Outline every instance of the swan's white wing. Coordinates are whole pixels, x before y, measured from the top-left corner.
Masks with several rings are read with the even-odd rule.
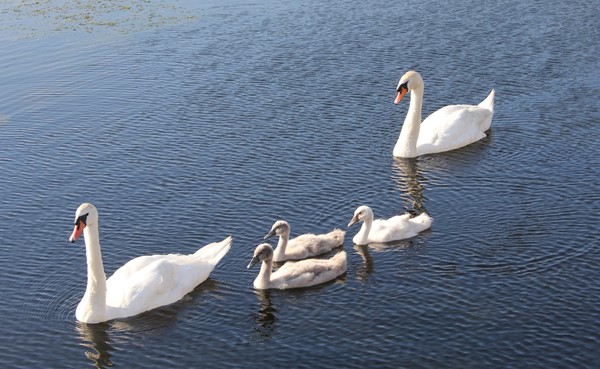
[[[399,226],[407,222],[410,218],[410,214],[406,213],[406,214],[399,215],[392,217],[388,219],[378,219],[374,220],[372,226],[371,230],[369,234],[369,242],[388,242],[394,240],[397,235]]]
[[[142,257],[140,261],[133,260],[126,264],[124,270],[120,270],[107,280],[107,306],[123,310],[118,315],[125,316],[134,315],[157,307],[170,304],[179,300],[186,294],[190,292],[199,284],[206,280],[214,268],[215,264],[194,258],[190,255],[183,255],[174,254],[170,255],[158,255]]]
[[[130,260],[125,264],[115,271],[112,276],[107,279],[107,284],[109,281],[118,286],[120,284],[127,283],[131,276],[144,268],[148,265],[159,259],[164,258],[165,255],[145,255]]]
[[[207,245],[190,255],[175,254],[142,256],[131,260],[116,271],[106,282],[107,287],[106,304],[112,310],[112,318],[134,315],[157,307],[174,303],[190,292],[198,285],[206,280],[218,262],[230,250],[232,238],[228,237],[223,241]]]
[[[452,150],[462,147],[481,139],[486,136],[484,132],[489,126],[491,122],[492,114],[490,110],[476,106],[468,105],[449,105],[436,111],[429,116],[422,122],[417,143],[419,154],[440,152]]]
[[[224,256],[228,252],[231,247],[232,241],[234,239],[230,236],[219,242],[215,242],[207,245],[201,248],[194,253],[194,257],[211,262],[212,263],[217,264]]]

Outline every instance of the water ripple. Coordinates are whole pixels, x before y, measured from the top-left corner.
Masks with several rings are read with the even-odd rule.
[[[0,307],[4,317],[3,366],[20,368],[51,362],[59,366],[196,367],[200,357],[205,366],[245,367],[294,365],[300,367],[591,367],[598,340],[597,282],[600,259],[597,248],[598,178],[597,122],[600,117],[595,47],[599,27],[589,4],[524,2],[442,4],[424,1],[378,5],[369,1],[361,3],[233,2],[202,5],[200,18],[124,34],[77,34],[78,40],[62,32],[3,44],[0,104],[0,223],[2,227]],[[68,244],[75,208],[86,200],[99,208],[102,248],[107,276],[134,256],[190,251],[233,234],[234,246],[206,282],[178,303],[127,319],[94,326],[75,323],[74,311],[85,289],[85,257],[83,243]],[[245,269],[254,249],[277,219],[289,220],[293,234],[347,229],[348,272],[333,283],[296,291],[255,292],[251,285],[258,271]],[[495,116],[487,138],[459,150],[405,161],[390,156],[409,104],[392,105],[397,79],[409,68],[417,68],[425,78],[424,116],[449,103],[476,103],[496,88]],[[359,228],[345,229],[356,206],[369,204],[379,217],[426,211],[435,219],[432,228],[414,238],[384,245],[354,246],[350,240]],[[403,32],[388,32],[403,23]]]

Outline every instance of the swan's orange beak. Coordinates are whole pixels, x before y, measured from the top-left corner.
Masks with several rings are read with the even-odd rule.
[[[407,87],[401,86],[397,93],[397,95],[394,101],[394,104],[398,104],[404,97],[408,91]]]
[[[84,221],[80,219],[79,218],[75,225],[72,233],[69,239],[71,243],[75,242],[81,235],[86,225]]]

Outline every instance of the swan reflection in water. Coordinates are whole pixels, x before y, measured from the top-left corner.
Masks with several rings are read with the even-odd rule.
[[[489,129],[486,133],[485,137],[477,141],[459,149],[438,154],[428,155],[416,158],[394,158],[392,165],[393,177],[402,193],[402,197],[409,202],[417,215],[426,211],[424,204],[426,199],[424,196],[425,188],[430,182],[430,177],[436,178],[436,181],[442,181],[446,185],[455,181],[455,173],[469,169],[472,166],[479,166],[483,157],[491,149],[493,140],[493,129]],[[436,214],[430,214],[434,219]]]
[[[421,183],[426,183],[426,178],[420,173],[417,162],[419,158],[406,159],[396,158],[393,162],[392,169],[396,181],[402,193],[402,198],[407,200],[410,204],[409,210],[417,215],[427,211],[424,205],[424,185]]]
[[[354,248],[357,252],[363,259],[363,266],[357,266],[355,269],[357,278],[362,281],[366,281],[373,272],[373,259],[370,254],[368,245],[356,245],[355,243]]]
[[[83,341],[81,345],[86,348],[85,354],[86,358],[94,362],[94,366],[100,369],[114,366],[110,359],[111,359],[111,352],[113,349],[109,342],[109,338],[108,331],[111,323],[88,324],[77,322],[76,329]]]
[[[111,353],[114,349],[114,342],[119,342],[125,340],[140,340],[150,335],[154,336],[160,333],[161,330],[172,328],[177,320],[177,312],[182,308],[176,306],[180,304],[176,302],[173,306],[169,306],[149,311],[133,317],[95,324],[91,324],[76,322],[76,328],[82,340],[81,346],[86,347],[85,355],[87,359],[91,360],[96,368],[107,368],[115,365],[111,360]],[[113,344],[111,345],[110,335],[113,337]]]
[[[275,327],[275,324],[278,320],[276,316],[277,310],[273,305],[271,299],[271,290],[255,290],[254,291],[259,302],[260,308],[258,312],[254,314],[255,324],[254,329],[261,340],[266,340],[271,337]]]
[[[218,283],[214,280],[209,278],[176,303],[151,310],[135,316],[96,324],[87,324],[76,321],[76,330],[82,340],[81,345],[86,348],[84,355],[93,362],[95,367],[101,369],[115,366],[111,359],[111,353],[114,349],[110,336],[114,337],[112,341],[117,343],[123,340],[142,340],[147,337],[159,335],[162,331],[172,329],[178,320],[178,316],[182,311],[197,305],[194,300],[206,293],[218,290]]]

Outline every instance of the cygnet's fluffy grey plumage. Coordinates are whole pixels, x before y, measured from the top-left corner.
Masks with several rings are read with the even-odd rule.
[[[273,248],[268,244],[264,243],[259,245],[255,250],[253,257],[247,267],[249,269],[260,261],[262,261],[261,269],[253,284],[256,289],[285,289],[307,287],[316,285],[330,281],[345,273],[347,265],[347,256],[345,251],[341,251],[331,258],[327,259],[316,259],[314,258],[297,261],[289,261],[272,273],[273,255]]]
[[[337,228],[330,232],[325,234],[306,234],[300,235],[290,240],[289,238],[291,229],[289,223],[283,220],[278,220],[273,225],[269,233],[264,238],[266,239],[275,235],[279,236],[278,244],[273,256],[273,261],[278,262],[289,260],[298,260],[320,255],[324,254],[344,244],[345,231]]]
[[[357,208],[352,219],[348,225],[348,227],[358,222],[363,221],[360,231],[353,237],[353,242],[358,245],[365,245],[371,243],[384,243],[414,237],[420,232],[431,227],[432,219],[428,214],[424,213],[412,218],[409,213],[392,217],[388,219],[378,219],[374,220],[374,215],[371,208],[363,205]]]

